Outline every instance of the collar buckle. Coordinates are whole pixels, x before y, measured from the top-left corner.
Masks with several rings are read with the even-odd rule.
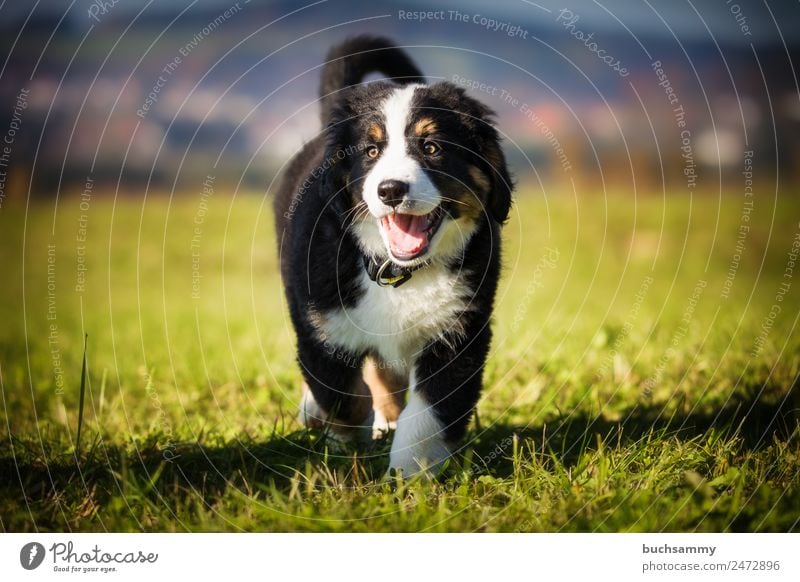
[[[387,259],[380,266],[378,269],[374,279],[378,286],[385,287],[390,287],[397,288],[411,278],[411,271],[403,269],[400,273],[387,276],[385,276],[385,272],[393,266],[391,259]]]
[[[413,271],[421,267],[422,265],[411,267],[403,267],[396,264],[389,258],[379,264],[375,259],[364,256],[363,259],[365,269],[370,280],[375,282],[379,287],[389,287],[396,288],[408,281],[412,276]]]

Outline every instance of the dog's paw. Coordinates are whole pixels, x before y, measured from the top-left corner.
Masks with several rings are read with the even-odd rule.
[[[323,409],[319,406],[310,390],[304,389],[302,398],[300,404],[298,415],[298,420],[307,428],[322,429],[328,416]]]
[[[440,474],[451,455],[449,448],[443,440],[438,438],[432,438],[427,442],[396,451],[393,448],[390,454],[390,463],[387,478],[398,476],[405,478],[419,476],[434,477]]]
[[[370,412],[368,416],[362,422],[355,426],[342,424],[328,418],[328,414],[320,407],[309,390],[305,390],[301,402],[298,416],[299,420],[306,428],[323,430],[327,441],[333,451],[344,452],[352,446],[370,442],[373,438],[375,424],[374,411]]]
[[[431,407],[417,393],[412,393],[408,405],[398,419],[396,432],[390,454],[389,471],[407,478],[422,474],[434,476],[441,472],[445,463],[451,454],[450,448],[444,438],[444,428]]]
[[[384,438],[389,432],[397,428],[397,421],[389,421],[382,412],[378,410],[374,410],[374,419],[372,425],[372,440],[378,440]]]

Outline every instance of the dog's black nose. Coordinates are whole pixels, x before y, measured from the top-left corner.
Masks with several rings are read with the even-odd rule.
[[[392,207],[395,207],[401,203],[405,194],[407,194],[409,190],[409,184],[399,180],[383,180],[378,186],[378,197],[383,203]]]

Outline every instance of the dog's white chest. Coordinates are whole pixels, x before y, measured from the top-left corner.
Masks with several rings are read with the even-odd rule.
[[[334,346],[357,352],[368,350],[377,352],[384,361],[400,367],[408,367],[416,355],[431,340],[439,338],[445,341],[462,331],[462,315],[469,308],[471,295],[463,280],[463,274],[459,277],[443,268],[428,267],[415,272],[409,281],[397,288],[379,286],[362,273],[360,284],[365,292],[354,307],[336,309],[318,315],[315,319],[315,324],[326,346]]]

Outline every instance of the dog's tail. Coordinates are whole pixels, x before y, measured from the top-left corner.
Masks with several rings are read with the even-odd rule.
[[[405,52],[397,47],[387,38],[367,35],[360,35],[349,39],[331,49],[327,56],[320,83],[321,115],[323,125],[327,125],[341,89],[361,82],[366,75],[372,72],[379,72],[399,84],[406,84],[425,81],[423,74]]]

